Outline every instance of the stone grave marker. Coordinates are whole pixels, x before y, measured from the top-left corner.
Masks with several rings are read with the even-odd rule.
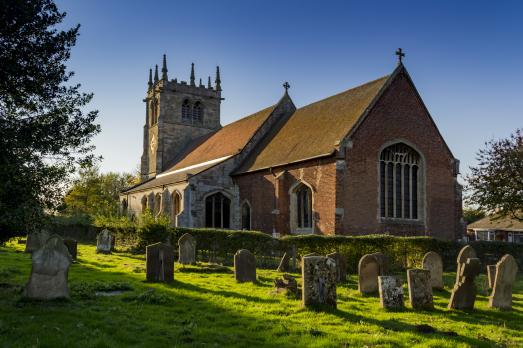
[[[425,254],[422,261],[422,268],[430,271],[430,283],[433,289],[443,289],[444,285],[443,284],[443,263],[440,255],[436,252],[430,251]]]
[[[114,246],[114,236],[109,230],[105,229],[98,234],[97,238],[97,242],[96,253],[109,254],[110,254]]]
[[[61,298],[69,298],[68,279],[68,271],[72,260],[70,254],[61,237],[57,235],[50,236],[43,246],[32,253],[32,268],[30,278],[24,289],[23,296],[28,298],[46,300]]]
[[[432,286],[430,280],[431,275],[429,270],[421,269],[408,269],[407,272],[408,285],[409,293],[409,298],[412,308],[417,309],[433,309],[434,307],[433,303]]]
[[[452,291],[450,301],[448,307],[450,309],[473,309],[477,291],[474,282],[475,277],[481,272],[481,261],[477,258],[469,258],[466,262],[460,266],[459,280],[455,285]]]
[[[289,267],[290,255],[286,252],[285,252],[281,259],[281,260],[277,269],[278,272],[287,272],[289,271]]]
[[[338,283],[347,281],[346,280],[347,272],[347,261],[345,257],[341,253],[336,252],[326,255],[326,256],[335,260],[336,264],[337,273],[336,280]]]
[[[487,271],[488,285],[489,289],[493,289],[495,280],[496,272],[496,265],[487,265]]]
[[[146,247],[146,277],[147,281],[156,282],[172,282],[174,278],[174,250],[172,246],[164,243],[155,243]]]
[[[375,256],[371,254],[367,254],[362,257],[359,262],[358,267],[358,288],[359,292],[363,294],[367,294],[374,293],[378,291],[378,276],[382,275],[380,272],[380,266]]]
[[[393,276],[379,276],[378,279],[380,300],[380,304],[382,308],[391,309],[399,309],[404,307],[403,283],[401,279],[397,277]]]
[[[387,275],[389,271],[388,268],[388,257],[384,254],[380,252],[375,253],[369,254],[375,257],[378,263],[379,267],[379,275]]]
[[[37,250],[41,248],[46,242],[49,237],[50,237],[49,233],[45,230],[40,230],[42,231],[31,232],[33,233],[28,234],[26,243],[25,252],[28,253],[32,253]]]
[[[334,260],[330,258],[321,256],[307,256],[302,258],[302,303],[304,306],[327,305],[336,308],[336,302],[337,298],[336,291],[336,265]]]
[[[256,282],[256,261],[254,255],[250,251],[245,249],[240,249],[234,256],[234,267],[235,277],[238,282]]]
[[[489,307],[490,307],[508,310],[512,308],[512,289],[517,276],[518,266],[516,261],[512,255],[506,253],[496,265],[495,278],[492,294],[489,300]]]
[[[283,274],[281,278],[277,278],[274,280],[274,284],[276,289],[276,292],[280,293],[281,292],[286,292],[291,294],[295,296],[298,296],[298,285],[296,279],[292,276],[288,274]]]
[[[457,283],[459,282],[459,278],[461,267],[466,263],[469,258],[477,258],[477,256],[475,251],[469,244],[461,249],[458,255],[457,260],[456,282]]]
[[[187,233],[186,233],[180,237],[178,241],[179,249],[179,263],[183,265],[196,264],[196,242],[193,236]]]
[[[77,241],[73,239],[64,239],[63,241],[71,256],[73,260],[76,260],[77,258]]]

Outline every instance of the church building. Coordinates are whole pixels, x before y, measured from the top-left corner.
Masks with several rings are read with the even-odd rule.
[[[196,82],[193,64],[189,81],[169,80],[165,54],[160,78],[157,65],[153,76],[149,73],[141,163],[141,183],[122,192],[120,196],[122,211],[129,215],[138,215],[148,209],[155,215],[165,214],[174,226],[256,230],[279,236],[291,234],[355,235],[378,234],[431,236],[447,240],[461,238],[464,232],[461,187],[457,180],[459,161],[454,157],[423,102],[401,60],[404,55],[398,50],[399,64],[390,74],[297,109],[288,92],[289,84],[285,83],[282,97],[275,104],[224,126],[220,123],[220,104],[223,99],[219,66],[213,83],[209,77],[206,85]]]

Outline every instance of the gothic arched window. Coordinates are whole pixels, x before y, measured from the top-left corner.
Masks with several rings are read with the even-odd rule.
[[[242,206],[242,211],[241,209],[242,215],[242,229],[246,230],[250,230],[251,228],[251,208],[248,202],[244,202]]]
[[[141,200],[141,206],[142,210],[141,208],[142,213],[145,213],[147,209],[147,202],[148,200],[146,196],[144,195]]]
[[[309,187],[304,184],[300,184],[295,190],[294,193],[296,201],[296,211],[294,215],[295,219],[296,227],[300,229],[308,228],[312,228],[312,191]]]
[[[179,192],[178,191],[174,191],[174,192],[172,195],[172,213],[173,217],[175,217],[180,214],[181,210],[181,197]]]
[[[225,197],[222,193],[216,193],[209,196],[205,199],[205,226],[215,228],[230,228],[230,206],[231,202],[229,198]]]
[[[196,122],[202,122],[203,118],[203,109],[201,104],[199,101],[195,103],[193,107],[193,121]]]
[[[396,143],[386,148],[381,152],[380,157],[379,178],[380,176],[380,216],[386,218],[413,219],[418,219],[420,187],[420,176],[421,158],[419,154],[409,146],[403,143]]]
[[[126,216],[128,212],[128,204],[127,199],[124,198],[121,203],[121,211],[123,216]]]
[[[190,100],[185,99],[182,104],[182,120],[190,120],[192,115],[191,114],[191,107],[189,101]]]
[[[154,197],[154,207],[153,205],[154,212],[153,212],[155,216],[159,215],[161,212],[161,204],[162,202],[161,195],[160,193],[156,193],[156,194]]]

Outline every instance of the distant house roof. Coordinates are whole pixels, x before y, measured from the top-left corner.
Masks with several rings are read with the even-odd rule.
[[[493,216],[488,216],[473,223],[468,225],[466,229],[491,230],[496,230],[519,231],[523,231],[523,221],[519,221],[515,219],[512,219],[508,217],[504,217],[500,218],[499,216],[495,215]]]
[[[270,115],[276,106],[271,106],[227,125],[190,143],[183,153],[171,167],[159,174],[154,178],[130,188],[122,192],[127,193],[174,183],[186,181],[188,176],[198,174],[239,153],[249,141],[256,131]]]
[[[298,109],[280,129],[275,129],[265,145],[259,147],[257,152],[250,154],[248,158],[235,173],[244,173],[272,167],[333,154],[340,142],[357,123],[385,84],[390,75],[378,79]]]

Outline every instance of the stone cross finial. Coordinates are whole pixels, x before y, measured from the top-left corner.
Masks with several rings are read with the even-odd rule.
[[[289,87],[290,89],[290,84],[287,82],[286,81],[283,85],[283,86],[285,90],[286,95],[288,92]]]
[[[403,52],[401,48],[397,48],[399,49],[394,53],[398,56],[399,61],[397,62],[400,64],[402,64],[402,58],[405,57],[405,53]]]

